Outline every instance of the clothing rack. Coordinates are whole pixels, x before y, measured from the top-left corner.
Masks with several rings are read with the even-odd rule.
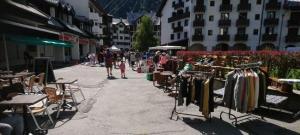
[[[176,122],[179,118],[179,114],[184,115],[191,116],[200,117],[204,117],[203,115],[199,115],[187,113],[178,112],[177,109],[177,99],[178,95],[176,96],[175,94],[174,99],[174,107],[171,114],[170,119],[173,119],[174,113],[177,117],[176,118]],[[210,72],[196,71],[186,71],[183,73],[188,74],[204,74],[209,76],[213,76],[214,74],[214,72]],[[178,77],[176,78],[177,80],[175,93],[179,93],[178,87],[179,81],[177,81],[181,78]],[[211,121],[211,112],[209,115],[209,121]]]
[[[252,112],[247,112],[247,114],[246,115],[238,116],[237,116],[233,114],[232,114],[231,110],[232,112],[232,103],[233,97],[234,92],[232,92],[232,94],[230,96],[230,104],[228,110],[228,112],[222,111],[220,114],[220,118],[222,121],[222,116],[223,114],[227,114],[229,119],[230,120],[234,120],[234,122],[231,122],[236,126],[239,118],[240,119],[241,119],[240,122],[241,121],[245,119],[246,118],[245,117],[253,115],[250,113]],[[258,62],[256,63],[242,64],[235,67],[235,70],[237,70],[249,68],[259,68],[262,64],[262,62]],[[261,119],[264,119],[263,115],[262,117],[261,115]],[[240,118],[244,118],[242,119]]]

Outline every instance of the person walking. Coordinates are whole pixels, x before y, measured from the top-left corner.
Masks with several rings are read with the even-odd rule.
[[[120,65],[121,77],[121,78],[125,79],[126,78],[125,75],[125,69],[126,69],[124,61],[122,60]]]
[[[107,77],[110,78],[112,77],[112,67],[113,62],[112,58],[113,60],[112,56],[113,58],[112,54],[108,48],[105,55],[105,66],[107,70]]]

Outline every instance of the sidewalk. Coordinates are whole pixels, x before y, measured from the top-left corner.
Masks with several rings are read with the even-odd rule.
[[[146,75],[134,72],[130,69],[127,69],[127,75],[128,79],[120,79],[120,75],[119,70],[114,70],[113,75],[118,79],[110,80],[106,80],[106,69],[102,67],[91,67],[80,65],[71,67],[57,70],[55,72],[56,77],[73,78],[78,78],[87,99],[79,105],[79,110],[70,121],[61,121],[55,124],[55,128],[49,130],[50,135],[54,134],[91,135],[111,135],[109,134],[132,135],[156,134],[165,135],[188,135],[211,134],[259,134],[263,135],[280,134],[296,134],[300,132],[300,124],[299,120],[293,123],[288,123],[267,119],[267,121],[254,120],[244,123],[241,127],[237,128],[230,124],[219,119],[220,112],[226,108],[218,107],[213,114],[213,118],[211,122],[206,121],[202,118],[190,117],[182,117],[177,121],[169,119],[174,105],[174,98],[169,97],[159,89],[153,86],[152,83],[146,80]],[[200,115],[196,106],[190,106],[188,107],[181,107],[180,110],[187,112],[191,112]]]

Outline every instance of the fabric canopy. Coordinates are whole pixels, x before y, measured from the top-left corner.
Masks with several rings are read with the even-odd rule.
[[[120,49],[113,45],[111,48],[108,48],[112,51],[120,51]]]
[[[7,35],[7,41],[10,41],[16,43],[20,43],[26,45],[30,45],[45,46],[50,45],[48,46],[65,47],[72,47],[73,45],[69,42],[62,41],[60,40],[56,40],[44,38],[35,37],[25,36],[19,36],[11,35]]]
[[[155,47],[150,47],[149,50],[183,50],[187,48],[180,46],[157,46]]]

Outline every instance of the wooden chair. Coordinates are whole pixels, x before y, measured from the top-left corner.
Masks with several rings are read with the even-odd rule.
[[[80,93],[84,101],[85,99],[85,97],[83,92],[81,88],[78,83],[78,81],[77,79],[75,83],[74,81],[74,84],[67,85],[66,92],[69,92],[71,96],[74,96],[73,99],[74,97],[75,101],[77,101],[75,96],[74,95],[74,93],[79,92],[80,92]],[[72,91],[72,95],[71,93]]]
[[[31,94],[29,93],[35,93],[34,88],[33,89],[35,82],[36,77],[37,76],[34,75],[30,76],[28,82],[27,83],[25,82],[26,89],[25,93]]]
[[[56,88],[48,87],[44,87],[44,90],[43,91],[47,94],[48,100],[48,104],[57,104],[57,117],[56,115],[57,119],[59,116],[60,110],[62,107],[63,103],[65,99],[73,99],[72,96],[66,95],[61,95],[57,94],[57,90]]]
[[[54,124],[53,120],[48,109],[47,100],[48,99],[46,99],[42,101],[37,103],[37,104],[32,105],[27,108],[33,119],[38,129],[42,129],[39,125],[37,121],[35,116],[38,114],[42,114],[41,113],[44,115],[46,113],[51,123]]]

